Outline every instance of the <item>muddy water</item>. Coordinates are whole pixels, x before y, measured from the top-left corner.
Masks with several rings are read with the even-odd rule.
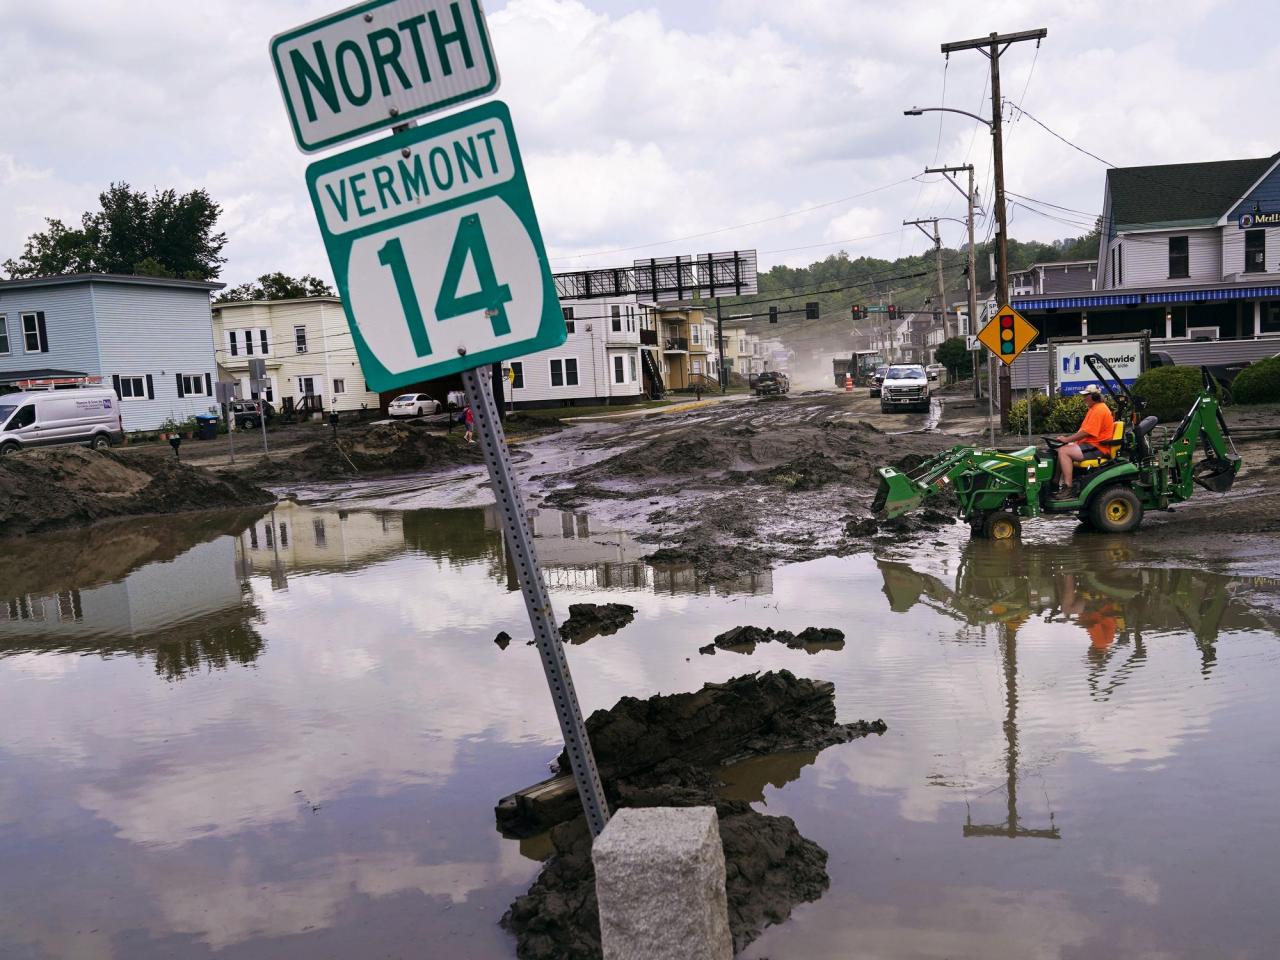
[[[268,514],[138,522],[100,532],[6,544],[0,560],[0,956],[98,958],[383,956],[508,958],[515,948],[496,920],[536,874],[544,840],[506,841],[493,832],[495,799],[542,777],[560,745],[524,614],[493,517],[483,509],[408,512],[283,506]],[[587,710],[774,666],[836,682],[840,720],[885,717],[889,733],[822,751],[756,760],[728,772],[726,792],[794,818],[801,833],[829,850],[830,891],[744,951],[748,957],[1270,957],[1280,929],[1273,907],[1280,747],[1273,693],[1280,679],[1275,583],[1231,578],[1140,554],[1140,539],[1085,538],[1001,550],[946,535],[928,549],[818,560],[712,589],[686,570],[653,570],[639,561],[648,548],[581,515],[541,511],[534,520],[556,603],[617,600],[638,606],[637,620],[619,633],[572,647],[571,664]],[[696,652],[717,633],[741,622],[777,627],[840,626],[850,635],[844,650],[813,653],[766,644],[750,655]],[[499,629],[516,639],[505,651],[492,642]]]

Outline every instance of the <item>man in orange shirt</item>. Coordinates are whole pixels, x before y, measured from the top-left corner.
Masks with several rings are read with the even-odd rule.
[[[1113,415],[1103,399],[1101,389],[1095,384],[1088,384],[1081,392],[1086,396],[1089,406],[1079,430],[1071,435],[1059,438],[1065,444],[1058,449],[1059,484],[1053,499],[1065,500],[1074,498],[1071,489],[1074,463],[1087,459],[1111,456],[1114,445],[1113,437],[1114,425]]]

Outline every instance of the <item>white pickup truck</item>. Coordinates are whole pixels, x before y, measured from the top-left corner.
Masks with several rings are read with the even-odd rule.
[[[930,380],[924,367],[916,364],[891,365],[886,371],[881,388],[880,399],[881,411],[886,413],[898,409],[917,409],[925,411],[929,409],[931,389]]]

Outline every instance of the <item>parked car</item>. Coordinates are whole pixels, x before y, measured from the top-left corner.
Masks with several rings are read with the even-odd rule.
[[[881,396],[881,390],[883,381],[885,374],[888,369],[888,365],[881,365],[876,368],[874,373],[871,378],[871,383],[869,396],[872,398],[877,398]]]
[[[256,400],[234,400],[229,405],[230,416],[233,420],[237,429],[253,430],[259,427],[264,421],[269,427],[277,414],[271,402]]]
[[[939,382],[944,381],[946,374],[946,367],[941,364],[935,363],[930,364],[925,367],[926,372],[930,381]]]
[[[882,412],[889,412],[895,409],[916,408],[928,411],[930,399],[930,388],[928,375],[923,365],[891,365],[886,372],[882,384],[880,402]]]
[[[392,400],[388,406],[388,412],[391,417],[407,417],[422,416],[441,412],[442,408],[440,403],[424,393],[410,393],[401,395]]]
[[[23,392],[0,395],[0,456],[28,447],[85,443],[98,450],[124,440],[119,400],[112,388],[84,387],[73,389]]]
[[[767,371],[757,375],[754,391],[757,396],[780,395],[788,393],[790,388],[789,378],[784,373],[777,371]]]

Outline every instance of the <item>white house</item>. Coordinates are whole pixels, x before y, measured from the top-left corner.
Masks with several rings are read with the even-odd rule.
[[[509,397],[516,407],[541,407],[573,404],[582,405],[637,402],[645,396],[644,362],[641,349],[641,330],[644,313],[634,297],[562,301],[568,336],[561,346],[522,357],[508,362],[513,375]]]
[[[181,420],[211,410],[216,367],[210,323],[210,293],[223,287],[218,283],[111,274],[79,274],[0,281],[0,374],[8,382],[29,375],[97,377],[117,390],[126,431],[155,430],[168,419]]]
[[[219,366],[238,386],[238,395],[243,398],[256,397],[249,380],[249,360],[264,359],[268,383],[265,398],[279,407],[286,397],[292,399],[295,407],[342,411],[379,408],[379,395],[367,389],[341,301],[338,297],[324,296],[285,300],[215,303],[211,312]]]

